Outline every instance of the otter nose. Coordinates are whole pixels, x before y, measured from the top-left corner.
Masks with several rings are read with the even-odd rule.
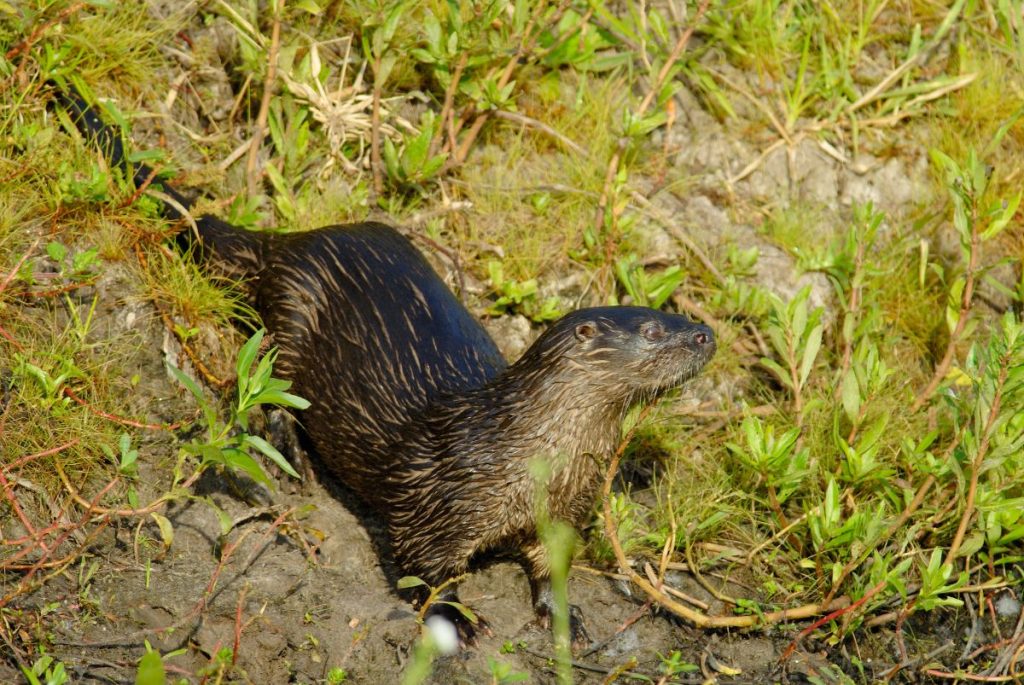
[[[704,348],[715,348],[715,337],[711,328],[703,324],[696,324],[692,339],[694,345]]]

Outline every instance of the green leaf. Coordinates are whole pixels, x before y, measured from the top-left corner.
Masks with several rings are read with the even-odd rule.
[[[957,558],[972,556],[982,548],[985,542],[985,536],[981,531],[976,531],[965,538],[957,553]]]
[[[243,438],[243,442],[257,449],[275,463],[279,468],[295,478],[301,478],[284,456],[272,445],[262,438],[252,435],[247,435]]]
[[[169,549],[173,543],[174,537],[174,531],[173,526],[169,520],[164,516],[155,512],[151,512],[150,516],[154,519],[160,532],[162,541],[165,549]]]
[[[790,390],[794,390],[790,376],[777,362],[769,358],[761,358],[761,364],[767,368],[776,376],[777,380]]]
[[[423,180],[426,180],[433,177],[442,167],[447,160],[447,153],[443,153],[432,157],[424,164],[420,174]]]
[[[135,681],[135,685],[165,685],[166,681],[166,675],[164,665],[159,651],[150,651],[143,655],[139,662]]]
[[[402,2],[396,5],[392,8],[381,27],[375,33],[379,32],[384,45],[388,44],[392,39],[399,23],[409,3]]]
[[[397,61],[397,55],[393,54],[387,54],[381,58],[379,67],[374,74],[375,78],[374,87],[377,88],[379,83],[381,87],[387,80]]]
[[[441,55],[443,47],[441,42],[442,38],[441,26],[436,16],[430,9],[425,11],[423,19],[423,28],[428,48],[432,56],[437,56]]]
[[[53,241],[46,244],[46,251],[48,256],[54,261],[59,263],[63,261],[67,253],[67,248],[61,243]]]
[[[457,609],[459,613],[473,624],[478,623],[478,618],[472,610],[462,603],[453,601],[443,601],[439,603],[451,606]]]
[[[217,518],[220,530],[220,537],[226,536],[231,531],[234,526],[234,522],[229,514],[214,503],[212,499],[206,497],[203,501],[207,504],[214,513]]]
[[[421,579],[415,576],[404,576],[397,581],[397,589],[406,589],[421,586],[427,586],[427,583]]]
[[[847,417],[851,424],[855,424],[860,411],[861,399],[861,395],[857,378],[853,369],[851,368],[846,373],[842,381],[841,390],[842,405]]]
[[[410,51],[410,55],[419,62],[426,64],[436,64],[438,60],[429,52],[421,48],[415,48]]]
[[[809,294],[809,288],[804,288],[799,292],[790,305],[790,328],[796,341],[802,339],[805,331],[808,319],[807,295]]]
[[[401,168],[398,157],[397,151],[393,142],[390,138],[384,138],[383,155],[385,163],[385,167],[390,177],[398,182],[404,180],[401,172]]]
[[[980,236],[982,240],[988,240],[1003,231],[1014,216],[1020,204],[1022,195],[1019,193],[1009,201],[1005,203],[999,215],[990,224],[986,230],[982,232]]]
[[[303,398],[293,394],[277,390],[265,390],[253,398],[253,404],[268,404],[304,410],[310,406],[310,402]]]
[[[249,372],[258,352],[261,343],[265,334],[265,329],[258,329],[246,342],[239,351],[236,363],[236,370],[240,395],[244,396],[248,388],[249,378]]]
[[[804,351],[799,377],[801,387],[804,386],[815,361],[821,345],[823,332],[823,325],[819,324],[812,329],[807,341]]]
[[[963,290],[965,286],[965,279],[962,277],[958,277],[951,286],[948,294],[947,305],[945,313],[946,322],[950,332],[954,331],[959,321],[960,315],[960,308]]]
[[[235,470],[242,471],[248,475],[254,480],[265,485],[269,488],[273,488],[273,484],[257,461],[253,459],[250,455],[236,448],[226,448],[221,451],[221,459],[223,464]]]
[[[185,386],[189,391],[201,404],[205,404],[205,399],[201,390],[194,380],[192,379],[172,363],[167,362],[168,369],[178,382]]]

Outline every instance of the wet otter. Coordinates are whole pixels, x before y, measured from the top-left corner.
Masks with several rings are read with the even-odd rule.
[[[552,474],[541,492],[550,516],[580,528],[591,509],[604,463],[619,443],[624,415],[633,404],[647,402],[698,373],[716,350],[712,330],[685,317],[640,307],[602,307],[575,311],[549,327],[515,364],[508,366],[484,328],[456,299],[418,251],[394,229],[376,222],[328,227],[289,235],[253,233],[207,215],[196,219],[199,258],[243,279],[279,351],[277,371],[311,404],[300,420],[322,464],[385,517],[395,556],[402,570],[435,586],[465,571],[480,554],[514,553],[525,562],[538,615],[546,621],[554,610],[546,554],[537,534],[537,484],[529,466],[534,459],[545,459]],[[124,163],[119,145],[82,99],[72,94],[64,102],[81,126],[118,163]],[[473,628],[447,604],[435,604],[435,611],[446,614],[469,640]],[[578,609],[572,608],[571,622],[576,642],[585,636]],[[134,169],[137,184],[149,176],[147,168]],[[455,599],[454,588],[442,599]]]

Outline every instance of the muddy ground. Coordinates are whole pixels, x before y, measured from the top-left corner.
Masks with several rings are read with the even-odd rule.
[[[397,579],[381,524],[351,493],[324,480],[297,486],[281,476],[274,494],[211,472],[198,483],[191,501],[177,503],[165,512],[174,529],[174,543],[162,554],[152,521],[139,530],[133,518],[105,529],[81,562],[25,600],[23,608],[47,608],[54,655],[65,663],[75,683],[131,683],[146,640],[162,653],[181,651],[165,660],[171,673],[192,682],[215,682],[217,652],[226,646],[237,650],[233,683],[324,683],[329,669],[341,666],[353,683],[396,683],[419,632],[413,608],[393,590]],[[760,247],[756,281],[787,297],[807,283],[813,287],[812,303],[835,313],[830,287],[823,275],[799,274],[791,257],[760,236],[747,214],[729,209],[788,200],[810,203],[820,211],[820,224],[807,227],[813,240],[831,238],[844,224],[844,214],[852,204],[871,200],[894,217],[924,201],[926,160],[903,130],[865,142],[860,158],[842,163],[809,138],[776,150],[743,179],[734,179],[773,140],[768,132],[756,135],[742,117],[725,124],[713,118],[685,91],[679,97],[680,118],[669,132],[656,134],[651,146],[660,149],[669,134],[670,163],[690,173],[693,181],[685,193],[655,192],[655,181],[649,181],[653,206],[714,256],[731,244]],[[574,679],[580,683],[608,683],[619,668],[641,681],[658,682],[662,657],[675,650],[701,669],[670,682],[770,683],[843,682],[840,670],[858,682],[871,682],[901,659],[891,625],[884,624],[838,646],[805,639],[789,659],[779,660],[803,624],[743,632],[696,630],[650,607],[627,584],[581,561],[570,582],[570,598],[581,607],[595,645],[575,655]],[[500,561],[475,572],[462,586],[461,598],[489,620],[494,636],[482,638],[477,648],[438,660],[431,683],[485,683],[494,681],[492,660],[503,662],[535,683],[555,682],[551,638],[533,623],[527,580],[518,566]],[[179,351],[153,306],[129,293],[113,268],[96,286],[101,297],[94,329],[111,336],[135,336],[138,354],[123,364],[123,376],[140,375],[133,402],[137,418],[151,423],[174,423],[192,414],[194,406],[166,373],[166,361],[179,359]],[[925,622],[904,627],[914,665],[951,656],[994,636],[994,628],[951,613],[933,612]],[[162,492],[185,435],[165,431],[142,434],[141,502]],[[666,402],[687,407],[695,398],[739,401],[743,380],[711,376]],[[657,221],[643,220],[639,228],[659,260],[677,259],[684,249]],[[514,355],[534,331],[522,320],[489,322],[501,344]],[[712,614],[727,610],[686,574],[675,573],[674,586],[710,604]],[[234,524],[225,537],[211,503],[224,511]],[[21,675],[0,666],[0,682],[19,682]],[[722,568],[742,583],[743,568]],[[750,586],[726,586],[749,597]],[[914,679],[912,668],[899,677]]]

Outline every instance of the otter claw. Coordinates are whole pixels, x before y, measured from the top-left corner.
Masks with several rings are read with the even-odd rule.
[[[577,605],[569,604],[569,634],[572,651],[579,651],[591,645],[591,639],[585,625],[581,609]],[[537,621],[543,629],[550,630],[552,626],[551,615],[551,607],[542,604],[537,607],[538,612]]]
[[[589,646],[592,642],[584,623],[583,614],[580,608],[576,605],[569,605],[569,622],[571,646],[574,651],[579,651]]]

